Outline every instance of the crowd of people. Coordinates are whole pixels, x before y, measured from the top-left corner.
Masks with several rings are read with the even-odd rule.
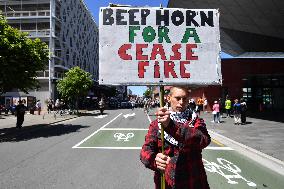
[[[224,101],[220,98],[217,100],[215,100],[212,106],[212,112],[213,118],[211,122],[216,123],[221,123],[221,118],[229,118],[233,117],[234,119],[234,124],[236,125],[240,125],[246,124],[246,119],[247,105],[244,99],[243,98],[239,99],[235,98],[232,102],[228,95]],[[194,99],[189,100],[189,107],[194,110],[199,116],[201,111],[204,111],[205,113],[209,112],[208,109],[208,102],[206,98],[198,98],[197,102],[196,104]]]
[[[228,95],[227,95],[225,99],[224,100],[220,98],[215,100],[214,101],[211,106],[206,98],[202,97],[197,98],[197,101],[193,98],[190,99],[187,106],[199,116],[201,112],[208,113],[212,113],[212,121],[210,122],[217,123],[222,123],[221,118],[234,118],[234,124],[237,125],[242,125],[246,124],[246,119],[247,105],[244,99],[242,99],[244,98],[231,100]],[[155,108],[159,107],[159,99],[143,98],[145,99],[131,99],[132,107],[138,107],[143,108],[145,113],[148,113],[151,108]],[[168,107],[167,103],[167,99],[165,103]]]

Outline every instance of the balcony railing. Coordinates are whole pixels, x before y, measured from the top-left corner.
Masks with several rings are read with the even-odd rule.
[[[50,16],[50,10],[42,10],[38,11],[7,11],[6,14],[4,13],[6,17],[46,17]]]
[[[61,56],[61,50],[54,50],[54,56],[55,56],[60,58]]]
[[[49,37],[50,35],[50,29],[45,29],[47,30],[20,30],[23,32],[28,32],[29,36],[32,37]]]

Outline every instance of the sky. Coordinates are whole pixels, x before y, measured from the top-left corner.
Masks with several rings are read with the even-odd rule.
[[[98,26],[99,24],[99,8],[102,7],[106,7],[110,4],[109,3],[125,5],[138,6],[145,6],[156,7],[160,7],[160,5],[161,3],[163,7],[167,7],[168,0],[84,0],[89,10],[92,14]],[[135,94],[141,96],[142,96],[146,89],[146,86],[129,86],[128,88],[132,90],[133,94]],[[221,54],[221,58],[231,58],[231,56],[226,54],[222,52]]]

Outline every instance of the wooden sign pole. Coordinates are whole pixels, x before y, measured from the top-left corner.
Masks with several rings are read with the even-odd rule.
[[[165,94],[164,90],[164,86],[160,86],[160,107],[164,107],[165,106],[164,99],[164,94]],[[161,123],[158,123],[160,128],[161,128],[161,134],[162,150],[163,155],[164,153],[164,129]],[[166,174],[162,173],[161,178],[161,189],[165,189],[165,175]]]

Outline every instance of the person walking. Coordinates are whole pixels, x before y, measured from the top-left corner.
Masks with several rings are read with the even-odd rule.
[[[49,115],[53,109],[53,100],[50,98],[48,101],[47,107],[48,113]]]
[[[135,103],[136,104],[134,99],[132,100],[131,100],[130,104],[131,102],[131,108],[133,111],[135,107]]]
[[[103,115],[103,112],[105,108],[105,102],[103,97],[102,97],[99,102],[98,104],[99,106],[100,114]]]
[[[241,124],[241,106],[238,99],[235,99],[234,102],[235,102],[233,106],[234,118],[234,124],[237,125]]]
[[[225,108],[227,116],[227,117],[231,117],[231,101],[227,96],[225,103]]]
[[[204,101],[203,101],[202,97],[200,97],[197,99],[197,103],[199,115],[200,117],[200,112],[203,111],[203,105]]]
[[[40,100],[37,100],[36,106],[38,113],[39,116],[41,113],[41,104]]]
[[[194,99],[193,98],[189,100],[188,109],[190,109],[192,111],[196,111],[196,107],[197,107]]]
[[[159,108],[156,114],[158,118],[151,123],[140,153],[140,160],[145,166],[155,172],[154,177],[155,189],[161,189],[161,173],[165,173],[165,183],[166,189],[183,189],[188,188],[197,189],[209,189],[209,186],[204,166],[202,160],[202,150],[210,144],[211,140],[210,136],[207,131],[206,126],[203,119],[199,118],[188,109],[187,108],[189,97],[188,89],[181,86],[175,86],[170,89],[168,97],[167,96],[170,105],[170,109],[166,108]],[[158,122],[164,127],[165,151],[162,155],[162,148],[160,128]]]
[[[213,112],[212,111],[213,115],[213,122],[216,123],[220,123],[220,106],[218,102],[219,101],[214,101],[214,104],[212,108]]]
[[[208,100],[205,98],[204,97],[203,108],[204,113],[207,113]]]
[[[26,106],[22,103],[22,100],[20,100],[19,99],[18,104],[15,109],[15,116],[17,117],[16,128],[22,129],[20,128],[22,128],[22,123],[23,125],[25,112],[27,110]]]
[[[241,123],[242,125],[246,124],[246,117],[247,105],[244,99],[242,97],[240,101],[241,109]]]

